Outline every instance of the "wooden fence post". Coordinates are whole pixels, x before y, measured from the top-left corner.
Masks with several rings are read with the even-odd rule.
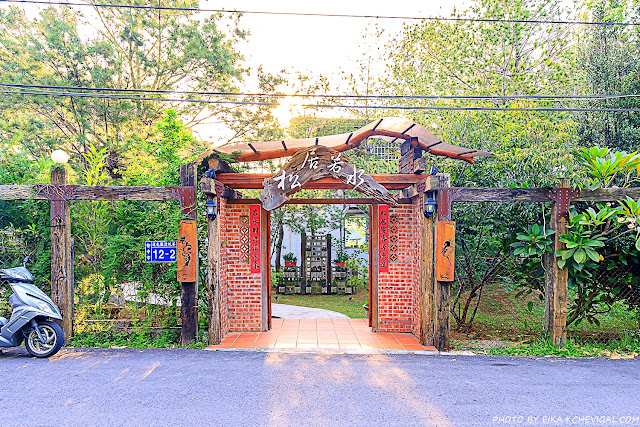
[[[73,320],[74,316],[73,309],[74,291],[73,286],[72,251],[70,215],[70,205],[64,198],[64,189],[54,190],[55,198],[51,198],[50,207],[51,241],[51,287],[52,299],[61,311],[62,317],[61,326],[67,340],[73,336]],[[51,185],[61,186],[69,184],[67,170],[60,166],[51,170]]]
[[[197,273],[198,255],[195,219],[196,210],[195,205],[195,164],[190,164],[180,165],[180,182],[182,187],[192,187],[191,189],[185,190],[181,193],[180,201],[183,215],[190,219],[181,222],[178,245],[178,279],[182,284],[181,297],[181,318],[182,322],[181,341],[183,346],[196,339],[198,322],[197,303]],[[189,248],[187,265],[182,265],[180,258],[181,249]],[[194,230],[189,232],[186,230]]]
[[[327,258],[326,285],[326,289],[327,295],[331,294],[332,272],[332,263],[331,258],[332,260],[331,241],[332,237],[330,233],[326,236]],[[344,241],[341,243],[344,245]]]
[[[433,191],[438,189],[438,179],[434,176],[429,176],[424,185],[424,191],[419,191],[421,227],[420,289],[419,305],[420,319],[419,341],[423,345],[433,345],[434,335],[433,317],[434,311],[434,269],[435,261],[434,244],[435,230],[434,223],[436,219],[436,214],[434,213],[431,218],[426,218],[423,213],[424,207],[424,203],[427,199],[426,191]],[[422,184],[419,189],[422,190]]]
[[[544,260],[546,269],[545,278],[545,331],[549,336],[554,345],[562,346],[566,345],[566,327],[567,305],[568,269],[558,267],[555,254],[557,250],[567,248],[559,239],[559,235],[567,233],[568,211],[570,202],[580,194],[579,190],[573,190],[569,188],[569,180],[561,179],[558,186],[549,193],[549,198],[553,199],[550,222],[550,229],[555,230],[553,252],[546,255]]]
[[[271,330],[271,263],[270,250],[271,246],[270,241],[270,212],[261,207],[260,210],[260,267],[262,287],[261,292],[262,318],[262,331],[265,332]]]
[[[440,351],[445,351],[449,349],[450,343],[450,294],[451,282],[437,281],[434,273],[434,346]],[[434,223],[434,233],[438,228],[436,223],[440,220],[451,220],[451,199],[446,189],[450,187],[450,178],[449,174],[438,175],[439,180],[438,201],[437,214]]]
[[[218,265],[219,253],[219,233],[218,224],[219,217],[212,220],[208,219],[207,226],[208,245],[207,260],[207,269],[208,273],[207,282],[207,296],[211,310],[208,328],[208,336],[209,344],[215,345],[220,343],[222,338],[221,327],[220,298],[220,289]],[[209,195],[215,199],[216,195]]]
[[[369,324],[373,332],[378,332],[379,328],[378,301],[379,267],[379,205],[374,204],[369,207]]]

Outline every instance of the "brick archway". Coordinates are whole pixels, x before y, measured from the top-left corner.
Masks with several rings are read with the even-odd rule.
[[[402,118],[382,118],[351,133],[303,139],[244,143],[230,145],[206,152],[197,159],[201,161],[208,157],[208,169],[202,182],[202,191],[218,200],[219,218],[209,222],[209,267],[208,294],[213,309],[209,329],[215,343],[229,331],[267,331],[270,327],[270,308],[269,215],[261,208],[273,209],[285,203],[312,203],[369,204],[373,206],[371,215],[370,276],[370,325],[375,332],[409,332],[419,337],[422,345],[435,343],[439,350],[449,347],[449,302],[450,284],[453,279],[453,251],[446,252],[444,263],[436,264],[437,229],[437,221],[448,221],[451,231],[456,226],[451,221],[450,208],[454,195],[447,179],[440,181],[436,178],[437,168],[430,166],[424,154],[443,156],[472,163],[475,157],[492,155],[486,152],[448,144],[418,124]],[[368,175],[343,158],[341,153],[356,147],[363,139],[373,136],[393,142],[401,141],[398,174]],[[292,156],[276,175],[236,173],[221,157],[227,156],[242,162]],[[253,204],[260,205],[259,248],[252,251],[253,261],[248,261],[240,243],[243,238],[242,217]],[[348,199],[288,199],[301,188],[334,190],[348,188],[357,190],[366,197]],[[380,216],[380,204],[388,205],[388,221],[392,218],[396,221],[394,250],[381,252],[379,245],[383,240],[379,232],[385,226]],[[235,189],[263,189],[260,199],[246,199]],[[425,202],[430,199],[432,208],[434,195],[441,206],[436,215],[426,209]],[[454,248],[452,232],[445,243]]]
[[[260,207],[260,253],[259,257],[260,271],[251,272],[250,235],[249,225],[250,209],[259,205],[221,198],[219,200],[219,212],[216,221],[216,230],[218,237],[218,264],[220,334],[221,338],[229,332],[253,332],[266,331],[271,328],[271,298],[269,213]],[[419,335],[420,327],[420,314],[418,306],[420,287],[420,241],[422,210],[421,202],[417,199],[388,209],[391,224],[389,237],[392,242],[387,271],[380,271],[380,208],[384,205],[370,204],[370,245],[369,249],[370,271],[370,313],[369,324],[375,332],[404,332]]]

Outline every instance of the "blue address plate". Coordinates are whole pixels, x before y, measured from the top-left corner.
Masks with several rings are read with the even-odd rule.
[[[162,263],[163,262],[176,262],[177,250],[177,241],[147,241],[145,244],[145,256],[146,262]]]

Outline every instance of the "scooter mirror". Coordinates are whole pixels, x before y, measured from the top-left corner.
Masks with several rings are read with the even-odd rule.
[[[30,257],[28,254],[24,259],[23,261],[23,265],[25,268],[28,261],[29,261]]]

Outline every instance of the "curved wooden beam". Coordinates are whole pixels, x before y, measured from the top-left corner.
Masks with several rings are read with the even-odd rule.
[[[288,140],[256,142],[228,145],[216,148],[204,154],[205,156],[217,151],[231,156],[240,162],[254,161],[293,156],[297,152],[308,148],[314,145],[321,145],[343,153],[360,145],[362,141],[373,136],[378,136],[390,141],[405,140],[412,138],[417,138],[417,146],[434,155],[447,157],[473,163],[473,158],[479,156],[493,156],[488,152],[456,146],[442,141],[436,136],[420,125],[407,119],[392,117],[387,117],[375,121],[353,132],[320,137]]]

